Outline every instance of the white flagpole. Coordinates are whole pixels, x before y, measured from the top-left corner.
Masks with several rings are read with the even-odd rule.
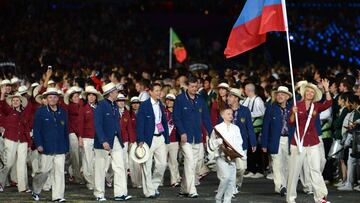
[[[291,78],[292,87],[293,99],[294,106],[296,107],[296,98],[294,80],[292,62],[291,51],[289,35],[288,21],[286,8],[286,4],[285,0],[282,0],[282,9],[284,17],[284,21],[286,32],[287,43],[288,51],[289,62]],[[299,152],[302,152],[302,147],[304,146],[300,146],[301,144],[299,129],[298,115],[295,112],[296,131],[295,135],[294,133],[296,143],[298,147]]]
[[[172,54],[173,56],[172,51],[172,29],[170,26],[170,35],[169,33],[170,37],[169,40],[170,38],[169,45],[169,69],[172,69]]]

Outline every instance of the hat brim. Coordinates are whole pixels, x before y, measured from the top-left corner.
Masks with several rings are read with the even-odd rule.
[[[290,97],[292,97],[292,93],[287,91],[283,91],[279,90],[281,91],[276,90],[274,91],[273,92],[273,96],[274,96],[278,93],[284,93],[288,95]]]
[[[307,84],[301,86],[300,89],[300,95],[301,95],[303,99],[304,97],[304,96],[306,88],[309,88],[314,90],[315,92],[314,99],[313,97],[313,102],[317,102],[321,100],[322,98],[322,93],[320,89],[315,85],[311,83],[307,83]]]
[[[70,96],[71,96],[76,93],[80,94],[81,96],[81,91],[75,91],[68,94],[65,94],[64,99],[64,103],[67,105],[69,105],[70,101]]]
[[[109,94],[114,91],[118,91],[119,90],[115,87],[111,88],[110,90],[108,90],[102,94],[104,97],[108,95]]]
[[[132,145],[130,149],[130,156],[134,162],[141,164],[141,163],[145,163],[150,157],[150,151],[149,146],[145,143],[144,142],[143,147],[145,150],[145,156],[143,158],[139,158],[135,155],[135,151],[138,146],[137,143],[136,143],[132,144]]]
[[[6,100],[6,101],[9,106],[12,106],[12,102],[11,104],[12,99],[16,97],[20,98],[22,106],[25,108],[27,106],[28,102],[26,98],[22,96],[12,95],[11,95],[7,97]]]
[[[97,99],[97,101],[99,101],[103,100],[103,97],[100,93],[96,92],[86,92],[86,91],[82,93],[82,98],[86,100],[87,99],[87,95],[89,94],[93,94],[96,95]]]

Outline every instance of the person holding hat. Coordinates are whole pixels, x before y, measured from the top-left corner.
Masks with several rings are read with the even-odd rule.
[[[139,109],[140,105],[140,101],[139,97],[135,96],[130,99],[130,101],[129,120],[127,130],[129,134],[129,146],[130,152],[129,156],[131,156],[131,150],[133,145],[136,145],[136,115]],[[136,162],[131,158],[129,158],[129,163],[130,175],[132,183],[133,188],[142,188],[142,181],[141,168],[140,164]]]
[[[70,174],[70,181],[74,181],[77,183],[83,183],[83,179],[80,172],[81,164],[80,160],[79,137],[78,139],[79,131],[79,114],[80,108],[83,104],[81,98],[80,100],[80,95],[82,91],[79,87],[74,86],[67,90],[64,99],[65,106],[68,113],[69,123],[69,130],[70,152],[70,160],[71,170],[69,170]]]
[[[212,125],[214,126],[218,123],[220,116],[220,111],[226,107],[226,101],[229,88],[230,88],[228,84],[223,82],[218,85],[218,92],[216,100],[213,101],[210,112]]]
[[[322,92],[317,86],[311,83],[308,83],[300,87],[300,93],[302,97],[301,101],[297,102],[297,105],[293,107],[289,122],[290,125],[295,127],[295,113],[297,113],[299,125],[299,131],[300,135],[290,135],[291,144],[290,147],[289,175],[287,185],[287,193],[286,200],[290,203],[295,202],[297,194],[296,189],[301,169],[306,161],[310,169],[309,171],[311,179],[310,180],[314,194],[314,198],[315,202],[319,202],[326,203],[326,197],[328,193],[322,174],[321,167],[321,147],[318,133],[315,122],[318,114],[332,106],[332,98],[329,92],[329,81],[324,78],[321,82],[326,94],[326,99],[324,103],[319,102],[322,97]]]
[[[242,148],[243,141],[240,130],[238,126],[232,123],[233,119],[233,110],[228,107],[220,111],[223,122],[222,122],[214,127],[214,130],[211,135],[208,142],[208,150],[213,151],[216,160],[217,170],[217,176],[220,181],[217,191],[216,197],[216,203],[230,203],[233,195],[233,191],[236,184],[236,162],[225,155],[221,145],[226,142],[232,147],[233,151],[236,151],[241,157],[240,159],[246,160],[246,154]],[[220,138],[215,131],[215,130],[223,136]]]
[[[33,135],[36,148],[40,154],[40,167],[33,179],[33,191],[32,196],[33,200],[38,201],[40,200],[40,193],[51,172],[53,177],[52,190],[52,200],[55,201],[62,202],[67,201],[64,199],[65,183],[65,156],[69,151],[68,117],[66,111],[58,105],[59,96],[56,88],[49,88],[43,93],[43,97],[47,99],[47,105],[41,107],[36,111],[34,120]]]
[[[197,95],[198,86],[198,82],[196,78],[190,77],[187,82],[188,87],[186,91],[176,97],[174,105],[173,119],[179,136],[180,144],[184,157],[184,171],[179,196],[184,197],[196,198],[199,196],[195,187],[196,165],[199,160],[200,148],[202,137],[202,125],[204,125],[209,136],[212,132],[212,128],[210,114],[205,100]]]
[[[240,128],[241,135],[243,142],[242,147],[246,155],[248,149],[252,152],[256,152],[256,138],[254,130],[252,123],[251,113],[248,108],[240,104],[240,100],[242,97],[241,90],[234,88],[230,88],[228,97],[227,98],[227,103],[233,111],[233,118],[232,123],[236,125]],[[247,167],[247,161],[243,159],[236,159],[236,166],[237,170],[236,175],[236,186],[234,189],[234,194],[237,194],[242,186],[244,174]]]
[[[290,132],[289,131],[288,120],[290,115],[291,107],[288,102],[289,98],[291,98],[292,94],[287,87],[283,86],[279,86],[277,90],[272,92],[273,101],[274,102],[270,103],[265,112],[264,118],[264,122],[262,130],[261,146],[264,153],[270,153],[273,163],[273,173],[275,188],[275,192],[281,194],[281,196],[286,196],[286,189],[288,170],[288,161],[289,157],[288,152],[288,141]]]
[[[173,121],[173,108],[176,97],[174,94],[167,94],[165,98],[165,102],[166,106],[165,111],[167,121],[169,129],[169,135],[170,133],[169,142],[170,142],[167,146],[167,156],[168,164],[167,162],[170,172],[170,183],[171,187],[177,187],[180,185],[180,181],[181,179],[179,173],[178,158],[179,146],[176,133],[176,128]]]
[[[145,144],[149,146],[150,150],[150,156],[146,162],[142,164],[141,168],[142,170],[142,182],[143,192],[146,198],[154,198],[159,195],[158,188],[163,178],[164,173],[166,169],[167,153],[166,144],[169,144],[169,131],[164,108],[160,101],[161,87],[160,83],[155,83],[150,85],[150,98],[142,103],[138,112],[136,121],[137,143],[140,148]],[[152,170],[153,156],[155,160],[155,168],[152,174]]]
[[[28,148],[32,145],[32,141],[29,133],[27,129],[28,128],[26,119],[29,118],[25,109],[28,103],[26,98],[17,93],[14,95],[10,95],[5,99],[6,90],[6,86],[1,86],[0,107],[0,111],[3,113],[2,117],[7,121],[2,123],[5,131],[3,132],[4,136],[4,151],[3,153],[4,157],[3,161],[5,166],[0,170],[0,191],[4,190],[4,185],[11,168],[16,169],[17,183],[18,191],[23,192],[28,190],[28,182],[26,161]],[[16,162],[15,168],[13,167]]]
[[[110,162],[114,173],[114,201],[125,201],[133,198],[128,194],[125,168],[124,161],[124,157],[126,153],[123,149],[123,144],[121,134],[121,129],[119,123],[120,114],[116,101],[118,95],[118,91],[114,83],[108,83],[102,87],[103,95],[105,99],[99,102],[94,112],[95,136],[94,140],[95,156],[95,174],[94,195],[97,201],[105,201],[105,179],[106,171]]]
[[[102,95],[92,86],[87,86],[82,94],[82,96],[86,102],[83,106],[80,107],[79,114],[79,146],[83,148],[83,153],[81,162],[82,166],[83,175],[86,182],[86,185],[89,190],[93,190],[94,186],[94,153],[93,149],[95,133],[94,116],[94,111],[96,108],[99,101],[103,99]]]

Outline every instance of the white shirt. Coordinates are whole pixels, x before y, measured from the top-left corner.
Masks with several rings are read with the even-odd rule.
[[[139,95],[140,102],[143,102],[150,98],[150,96],[148,92],[146,91],[142,91]]]
[[[154,134],[159,134],[159,132],[156,126],[157,124],[161,123],[161,116],[162,116],[160,108],[159,101],[156,101],[152,98],[150,98],[152,106],[154,112],[155,120],[155,129]]]
[[[249,97],[248,97],[243,101],[242,105],[248,107],[251,112],[251,115],[253,119],[257,117],[261,117],[264,116],[265,112],[265,106],[263,101],[260,97],[256,96],[251,98]]]

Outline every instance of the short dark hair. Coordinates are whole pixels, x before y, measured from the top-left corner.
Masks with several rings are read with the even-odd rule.
[[[198,81],[196,77],[190,76],[187,81],[187,85],[190,83],[197,83]]]
[[[147,79],[143,79],[139,81],[139,85],[140,84],[146,88],[150,88],[151,84],[150,80]]]
[[[161,89],[162,85],[159,83],[151,83],[149,87],[150,91],[153,91],[156,86],[159,86]]]
[[[121,75],[120,73],[116,71],[112,71],[111,74],[113,74],[116,79],[116,80],[120,81],[122,76]]]

